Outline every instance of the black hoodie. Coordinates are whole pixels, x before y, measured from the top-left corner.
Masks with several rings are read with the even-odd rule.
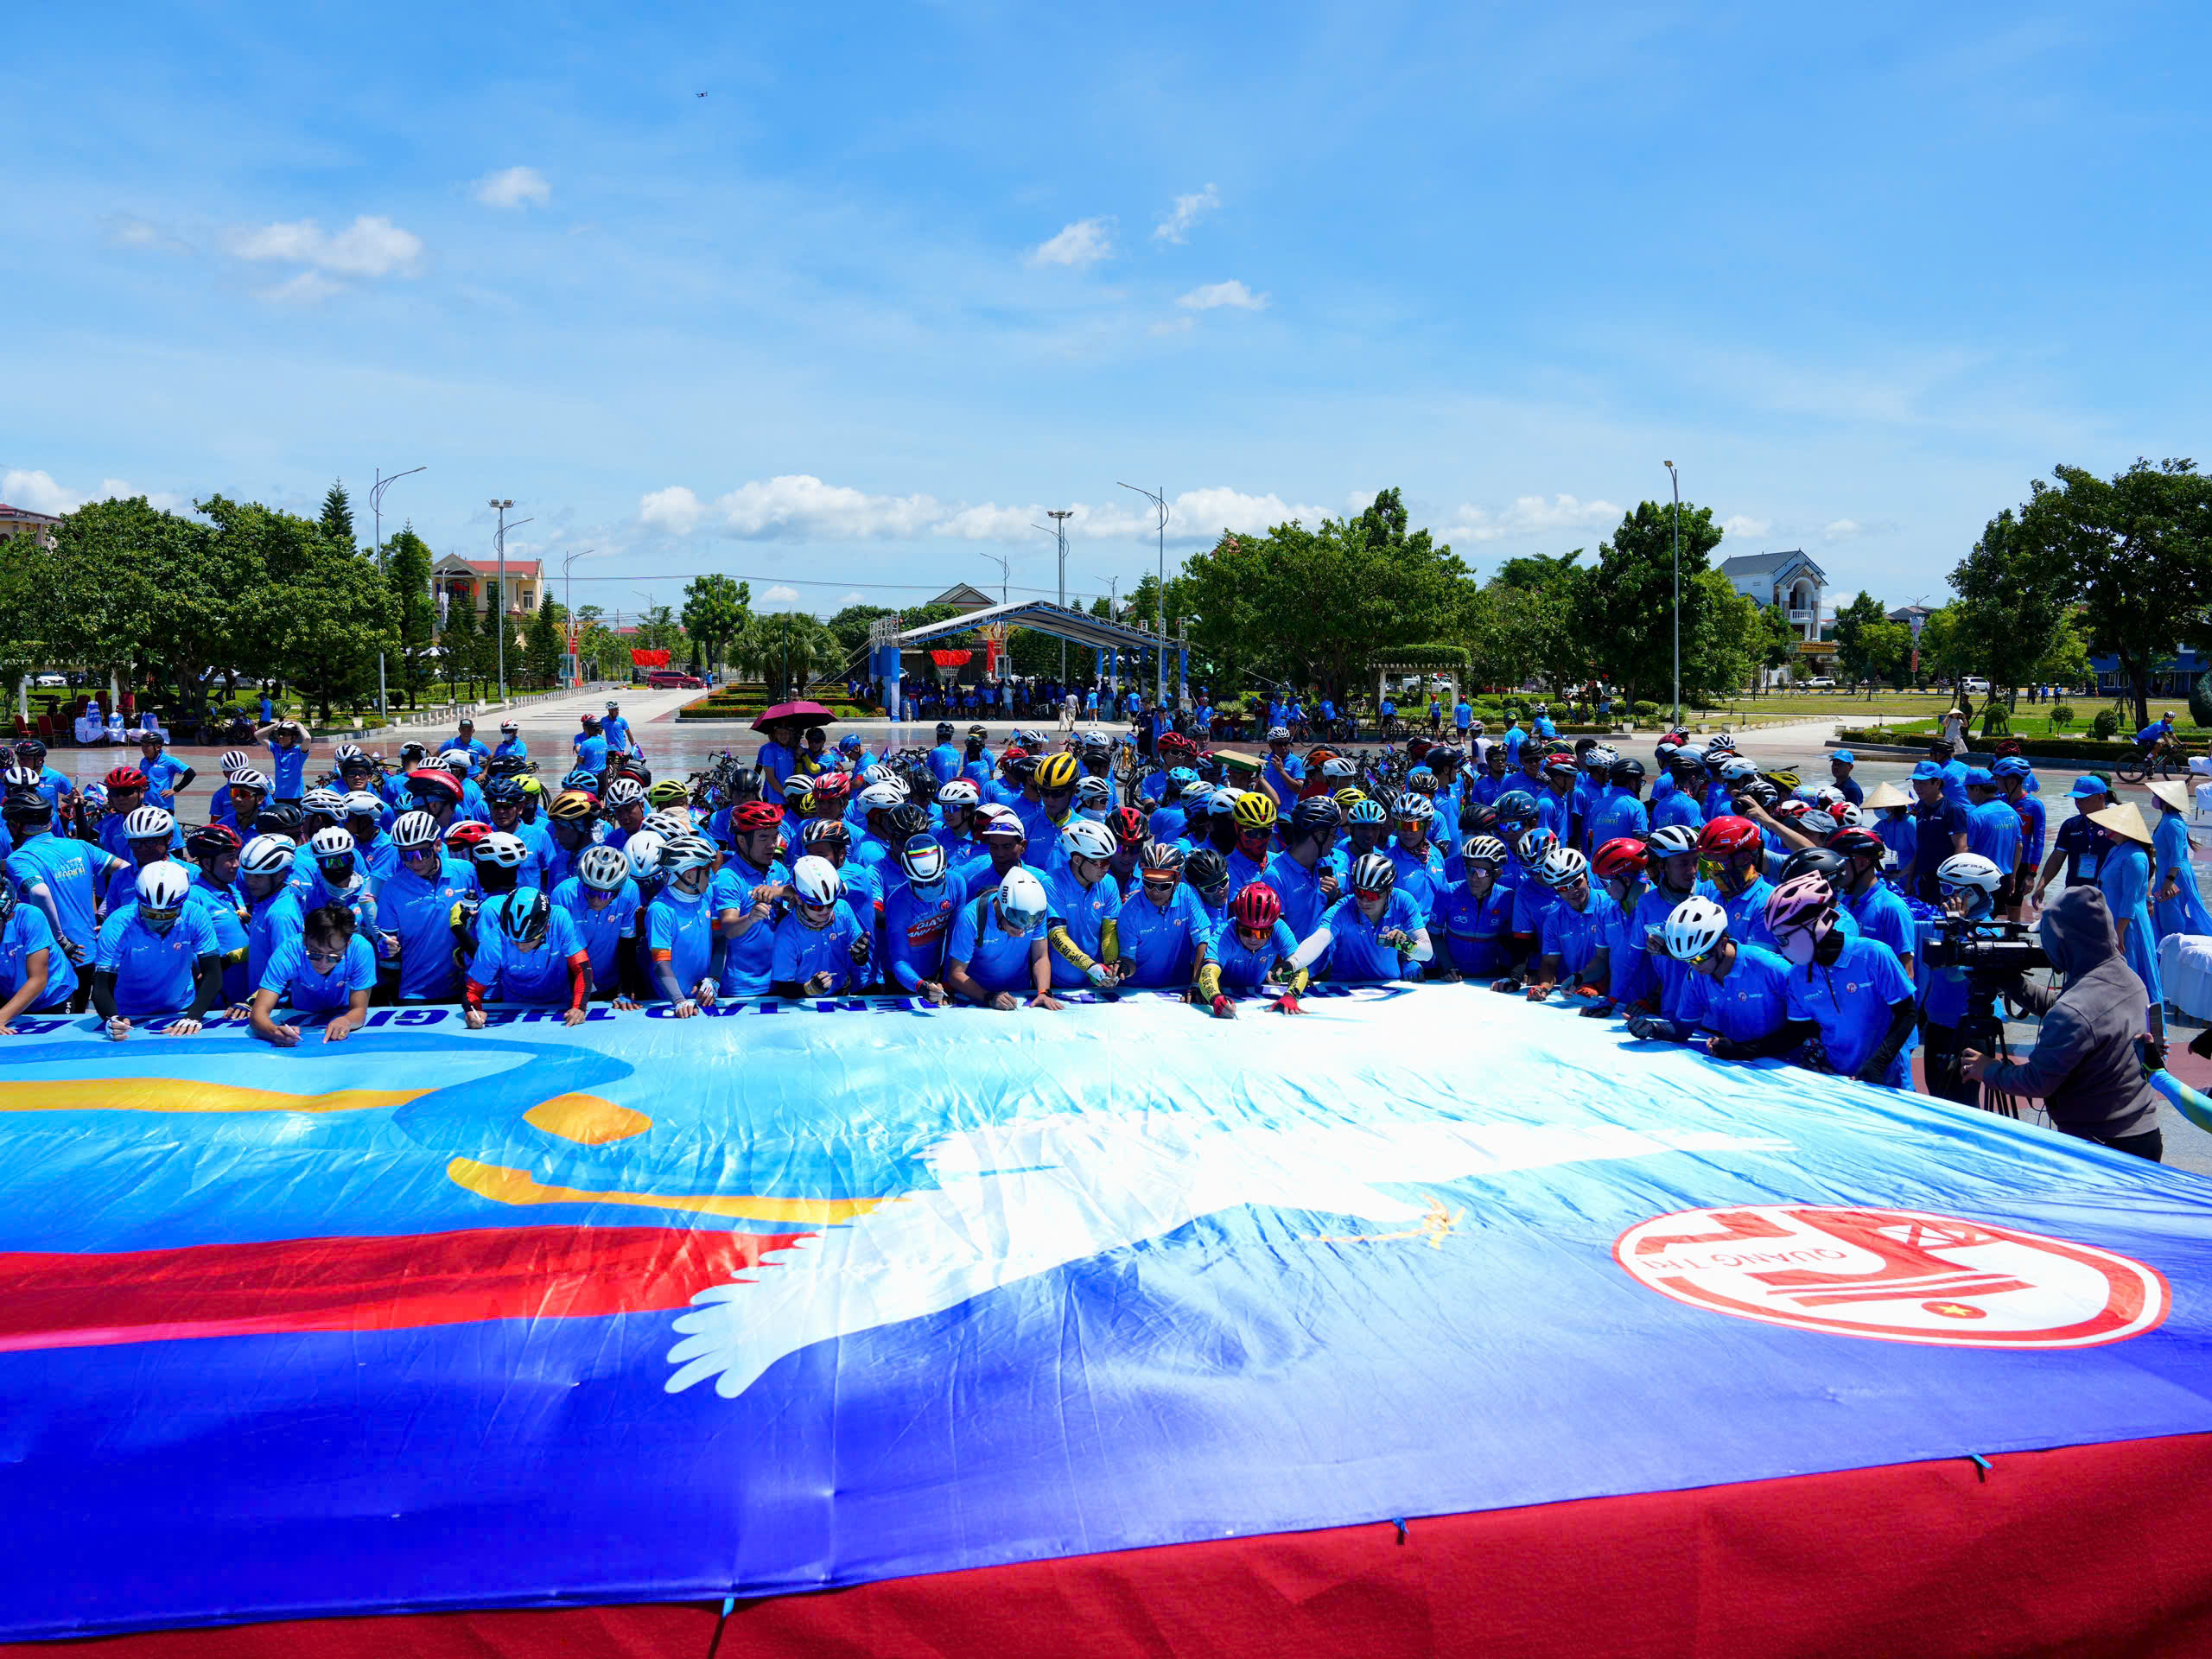
[[[2142,982],[2125,963],[2102,894],[2094,886],[2069,887],[2043,914],[2040,941],[2063,982],[2058,990],[2027,986],[2012,999],[2044,1017],[2037,1045],[2024,1063],[1993,1065],[1985,1077],[1988,1089],[2044,1099],[2055,1126],[2069,1133],[2108,1139],[2143,1134],[2157,1126],[2156,1099],[2140,1063],[2135,1040],[2145,1029],[2148,996]]]

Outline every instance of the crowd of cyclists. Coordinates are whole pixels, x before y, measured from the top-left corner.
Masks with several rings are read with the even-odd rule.
[[[737,1001],[891,994],[932,1004],[1055,1010],[1067,994],[1166,990],[1224,1020],[1254,1008],[1294,1016],[1316,982],[1459,981],[1623,1022],[1639,1039],[1695,1044],[1720,1058],[1772,1057],[1899,1088],[1916,1039],[1928,1046],[1931,1087],[1969,1101],[1987,1058],[1961,1050],[1964,977],[1915,960],[1923,921],[2015,914],[2033,884],[2111,854],[2113,836],[2063,836],[2049,859],[2037,780],[2017,755],[1980,772],[1937,753],[1914,772],[1915,801],[1869,802],[1840,752],[1825,784],[1758,767],[1723,737],[1663,736],[1648,762],[1595,740],[1469,723],[1463,745],[1416,738],[1377,757],[1295,747],[1287,728],[1269,729],[1258,766],[1167,729],[1135,752],[1122,737],[1020,731],[995,748],[987,728],[938,723],[932,747],[873,753],[861,736],[779,725],[748,762],[731,755],[690,779],[655,778],[613,701],[549,766],[509,721],[489,746],[466,723],[435,753],[410,741],[391,760],[345,743],[321,760],[303,728],[279,720],[221,759],[222,782],[191,823],[177,804],[195,775],[147,733],[139,759],[77,789],[33,741],[17,745],[0,800],[0,1033],[26,1014],[93,1011],[118,1039],[147,1024],[187,1035],[218,1016],[289,1045],[320,1015],[322,1040],[342,1040],[378,1005],[458,1005],[473,1027],[519,1005],[580,1023],[599,1005],[688,1017]]]

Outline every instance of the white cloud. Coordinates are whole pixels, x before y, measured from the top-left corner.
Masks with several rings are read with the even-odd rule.
[[[346,285],[312,270],[300,271],[284,282],[268,288],[255,290],[257,297],[274,302],[290,303],[315,303],[346,291]]]
[[[1857,522],[1848,518],[1843,518],[1830,523],[1825,526],[1822,533],[1825,539],[1832,542],[1853,537],[1860,533],[1861,527]]]
[[[766,589],[760,597],[764,602],[780,603],[795,603],[800,597],[796,589],[785,585],[779,584]]]
[[[172,512],[184,505],[184,499],[173,493],[143,492],[120,479],[105,479],[97,490],[85,494],[59,484],[46,470],[9,469],[0,475],[0,500],[38,512],[58,515],[68,513],[91,501],[126,499],[145,493],[153,507]]]
[[[1757,538],[1765,536],[1770,529],[1770,521],[1738,514],[1731,517],[1725,521],[1722,527],[1726,536],[1749,538]]]
[[[1442,532],[1443,539],[1482,542],[1512,537],[1571,531],[1609,525],[1623,515],[1623,508],[1602,499],[1586,501],[1562,493],[1548,500],[1541,495],[1521,496],[1508,509],[1495,512],[1473,505],[1462,505]]]
[[[116,216],[106,219],[106,240],[111,246],[136,250],[188,255],[194,251],[188,245],[151,222],[129,216]]]
[[[1269,296],[1263,294],[1254,295],[1241,281],[1233,279],[1197,288],[1179,297],[1175,303],[1187,310],[1202,311],[1226,307],[1256,311],[1264,309],[1269,302]]]
[[[473,194],[480,203],[504,209],[516,209],[528,203],[543,204],[550,200],[550,186],[543,175],[531,167],[515,166],[486,175],[474,183]]]
[[[415,275],[425,245],[418,237],[395,226],[387,217],[362,215],[346,229],[334,234],[325,232],[315,219],[275,224],[232,235],[229,250],[239,258],[292,263],[340,276],[374,277]]]
[[[1220,207],[1220,200],[1215,186],[1208,182],[1199,193],[1175,196],[1169,215],[1155,227],[1152,234],[1154,239],[1179,245],[1186,240],[1188,232],[1203,216]]]
[[[1045,505],[944,503],[927,494],[880,495],[828,483],[810,475],[785,475],[747,483],[705,503],[688,486],[677,485],[647,493],[639,499],[639,521],[647,529],[683,536],[706,526],[741,539],[788,539],[826,542],[936,536],[973,542],[1026,543],[1039,538]],[[1247,533],[1262,532],[1287,519],[1315,524],[1327,513],[1321,506],[1287,503],[1276,494],[1251,494],[1222,486],[1185,492],[1170,500],[1169,537],[1179,541],[1207,540],[1225,529]],[[1134,501],[1096,505],[1072,503],[1066,531],[1072,538],[1128,541],[1154,531],[1153,511]]]
[[[1026,255],[1025,263],[1033,267],[1056,265],[1083,269],[1110,256],[1114,251],[1112,237],[1116,221],[1110,215],[1074,221]]]

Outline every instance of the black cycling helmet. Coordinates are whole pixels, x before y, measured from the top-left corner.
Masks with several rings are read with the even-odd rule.
[[[491,779],[482,791],[487,805],[522,805],[527,797],[519,780],[509,774]]]
[[[939,741],[949,741],[954,734],[955,728],[951,722],[941,721],[935,724],[935,735]]]
[[[1210,893],[1217,888],[1224,887],[1229,879],[1227,862],[1222,854],[1209,846],[1192,852],[1185,861],[1184,872],[1185,880],[1202,893]]]
[[[1608,771],[1608,780],[1616,786],[1641,785],[1646,777],[1646,769],[1643,762],[1633,758],[1624,758],[1614,762]]]
[[[886,813],[884,822],[887,830],[893,835],[907,837],[927,833],[931,827],[930,815],[926,807],[911,802],[892,808]]]
[[[1809,874],[1821,876],[1840,893],[1847,886],[1852,873],[1849,859],[1840,852],[1824,846],[1796,850],[1786,859],[1775,880],[1777,887],[1799,876]]]
[[[518,945],[543,943],[550,933],[551,908],[550,900],[541,888],[519,888],[499,909],[499,931],[509,941]]]
[[[301,832],[303,823],[303,814],[298,806],[287,803],[265,807],[257,814],[252,825],[256,835],[283,835],[297,842],[303,839]]]
[[[1334,802],[1325,798],[1316,797],[1300,800],[1291,815],[1289,835],[1291,839],[1316,836],[1337,829],[1339,823],[1338,812]]]

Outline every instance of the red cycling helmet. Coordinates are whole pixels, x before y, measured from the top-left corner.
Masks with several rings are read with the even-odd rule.
[[[444,836],[447,848],[466,860],[470,859],[478,842],[493,832],[490,825],[477,821],[470,820],[453,825]]]
[[[742,833],[776,826],[781,823],[784,816],[783,808],[770,802],[757,800],[741,804],[734,809],[730,818],[733,827]]]
[[[1647,850],[1643,840],[1629,837],[1616,837],[1598,846],[1592,861],[1596,873],[1601,880],[1621,880],[1640,875],[1646,867]]]
[[[1180,732],[1168,731],[1159,738],[1157,746],[1161,751],[1186,752],[1194,753],[1198,751],[1194,741]]]
[[[438,795],[457,805],[464,797],[462,784],[452,772],[442,766],[425,766],[407,773],[407,787],[410,793],[416,795]]]
[[[851,780],[849,774],[841,772],[831,772],[817,776],[812,781],[812,792],[819,798],[842,798],[849,793]]]
[[[1147,818],[1136,807],[1125,805],[1109,815],[1107,823],[1122,846],[1125,848],[1140,845],[1149,838]]]
[[[1837,830],[1828,838],[1827,846],[1833,850],[1847,857],[1869,857],[1878,862],[1886,857],[1886,844],[1872,831],[1855,826],[1848,826]]]
[[[104,780],[105,786],[111,791],[120,789],[145,789],[149,781],[144,772],[137,766],[117,766],[107,773]]]
[[[1723,815],[1708,821],[1699,836],[1698,850],[1703,856],[1723,858],[1758,848],[1764,843],[1759,828],[1748,819],[1734,815]]]
[[[1269,932],[1282,913],[1279,897],[1271,887],[1262,882],[1252,882],[1242,888],[1231,900],[1230,912],[1236,925],[1246,931],[1255,932]]]

